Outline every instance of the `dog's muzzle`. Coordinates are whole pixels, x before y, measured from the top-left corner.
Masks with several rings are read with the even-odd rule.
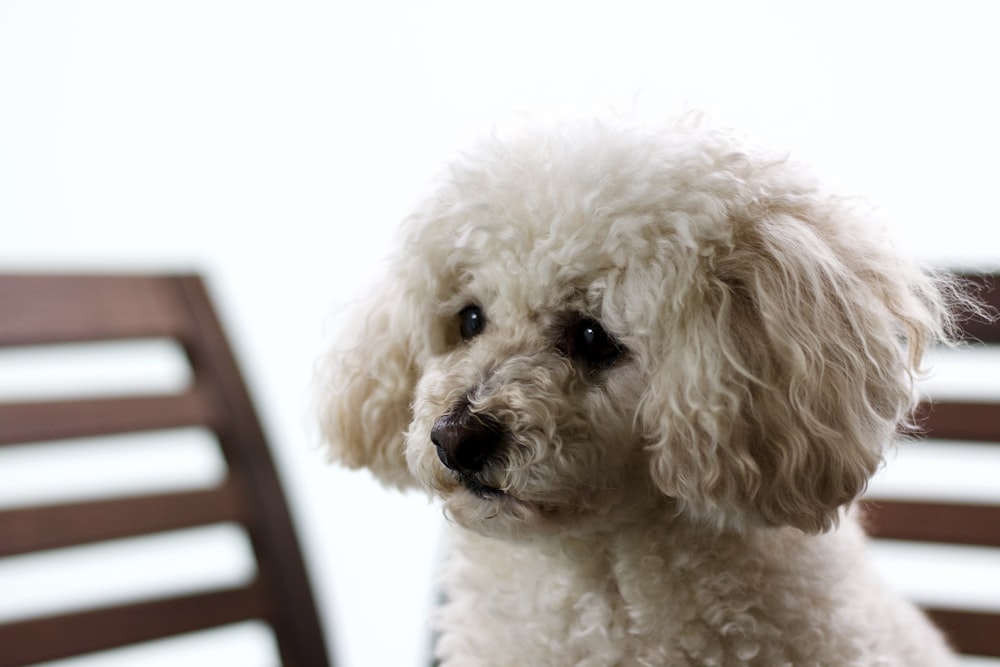
[[[486,415],[472,413],[467,403],[460,403],[434,422],[431,432],[431,439],[436,448],[438,457],[445,466],[459,474],[463,479],[470,479],[482,471],[490,460],[496,456],[506,435],[506,429],[494,419]]]

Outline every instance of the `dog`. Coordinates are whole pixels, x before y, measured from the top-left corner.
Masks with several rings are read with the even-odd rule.
[[[942,667],[957,663],[944,638],[914,606],[886,588],[869,563],[856,500],[912,410],[926,348],[951,336],[954,292],[945,279],[903,259],[858,203],[828,194],[799,166],[726,132],[687,120],[652,129],[594,121],[525,129],[488,139],[449,168],[432,195],[405,221],[384,280],[375,287],[328,358],[322,412],[323,432],[333,458],[352,468],[366,467],[390,487],[423,489],[441,500],[451,528],[440,580],[445,601],[435,613],[436,656],[442,666],[713,666]]]

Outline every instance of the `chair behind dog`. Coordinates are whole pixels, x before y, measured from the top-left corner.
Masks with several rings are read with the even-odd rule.
[[[56,659],[247,621],[266,622],[285,666],[321,667],[329,662],[310,588],[292,524],[265,439],[241,377],[201,280],[194,276],[72,276],[0,275],[0,348],[45,350],[92,341],[169,340],[180,346],[190,367],[190,384],[177,392],[84,398],[9,401],[0,403],[0,449],[42,448],[55,442],[79,443],[114,434],[141,433],[195,427],[213,435],[225,461],[221,483],[190,490],[0,508],[0,567],[27,554],[219,524],[242,528],[252,546],[256,572],[241,583],[203,591],[19,618],[0,620],[0,666],[9,667]]]
[[[961,502],[944,498],[925,498],[905,493],[906,497],[887,498],[877,497],[866,502],[867,526],[876,538],[909,542],[950,544],[1000,549],[1000,505],[977,500]],[[920,430],[916,435],[929,442],[941,442],[942,446],[973,442],[984,453],[1000,449],[1000,397],[968,399],[961,397],[927,400],[920,405],[917,417]],[[992,607],[970,608],[948,605],[928,609],[929,614],[962,654],[1000,657],[1000,600],[995,600]],[[948,353],[967,356],[990,349],[1000,352],[1000,323],[971,319],[962,323],[962,337],[968,344]],[[963,278],[978,290],[979,297],[1000,312],[1000,275],[964,274]],[[1000,578],[1000,550],[990,556],[996,558],[996,577]],[[900,444],[900,448],[921,447],[920,442]],[[977,465],[971,458],[967,465]]]

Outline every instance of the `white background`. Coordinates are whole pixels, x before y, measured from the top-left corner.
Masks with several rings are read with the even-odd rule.
[[[902,249],[934,263],[993,266],[1000,262],[1000,226],[994,200],[1000,178],[997,11],[991,2],[496,2],[328,2],[247,0],[0,0],[0,270],[199,270],[207,276],[273,442],[303,537],[329,637],[347,667],[424,664],[427,638],[423,625],[440,534],[440,512],[424,500],[381,490],[368,476],[327,466],[318,447],[311,400],[314,364],[342,306],[376,273],[395,228],[448,159],[498,122],[524,112],[544,116],[628,113],[650,120],[693,108],[815,166],[818,175],[846,194],[862,194],[876,206]]]

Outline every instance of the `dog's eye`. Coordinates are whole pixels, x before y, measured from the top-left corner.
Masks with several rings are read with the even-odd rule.
[[[480,334],[484,328],[486,323],[486,319],[480,307],[473,305],[468,305],[459,312],[459,332],[463,340],[468,340]]]
[[[588,318],[582,318],[571,325],[567,334],[568,352],[575,358],[593,367],[605,367],[611,365],[624,353],[625,349],[595,320]]]

